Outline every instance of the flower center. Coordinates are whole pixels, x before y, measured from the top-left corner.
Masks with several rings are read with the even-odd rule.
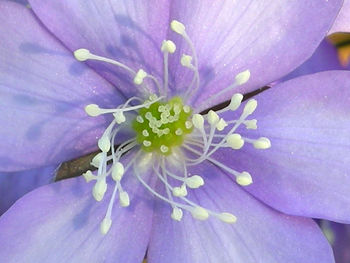
[[[161,102],[159,101],[152,104],[147,108],[146,107],[139,110],[137,115],[132,124],[133,129],[136,131],[136,141],[140,144],[142,149],[147,152],[157,152],[164,155],[169,155],[172,151],[172,147],[179,146],[184,142],[185,136],[193,131],[193,125],[189,118],[192,114],[192,110],[188,105],[184,105],[182,99],[179,97],[174,97],[167,102]]]

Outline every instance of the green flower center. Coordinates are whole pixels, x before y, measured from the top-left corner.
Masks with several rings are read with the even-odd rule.
[[[136,140],[140,143],[143,150],[147,152],[157,152],[163,155],[170,155],[173,147],[182,145],[185,136],[193,131],[193,125],[189,118],[192,114],[192,110],[188,105],[184,105],[182,99],[179,97],[174,97],[167,102],[156,102],[147,107],[139,109],[137,117],[134,120],[132,124],[133,129],[136,131]]]

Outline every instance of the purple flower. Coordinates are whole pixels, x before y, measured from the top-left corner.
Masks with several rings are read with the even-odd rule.
[[[333,262],[332,252],[321,232],[309,217],[324,218],[349,223],[350,211],[342,208],[349,206],[348,187],[349,135],[350,73],[343,71],[328,71],[287,81],[263,92],[240,107],[242,95],[281,78],[308,58],[326,35],[341,6],[341,1],[273,1],[252,1],[238,4],[232,1],[160,1],[153,5],[145,1],[75,2],[30,0],[32,10],[11,2],[1,1],[1,26],[0,64],[2,104],[4,114],[0,115],[2,137],[0,166],[3,171],[17,171],[56,164],[92,151],[98,146],[102,152],[92,162],[99,170],[83,174],[89,185],[80,178],[71,179],[39,188],[18,201],[0,220],[0,262],[140,262],[146,254],[150,262]],[[223,110],[210,111],[204,116],[197,113],[232,97],[231,104]],[[72,51],[78,60],[87,61],[86,65],[73,59]],[[158,196],[162,201],[156,200],[149,192]]]
[[[349,16],[350,10],[350,1],[348,0],[344,0],[343,6],[342,7],[329,33],[330,34],[338,32],[350,32],[350,14]]]

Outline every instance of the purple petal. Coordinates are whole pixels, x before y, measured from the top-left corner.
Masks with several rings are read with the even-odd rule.
[[[350,0],[344,0],[343,6],[340,11],[329,33],[330,34],[337,32],[345,32],[349,33],[350,31]]]
[[[108,189],[103,201],[97,203],[93,198],[91,192],[92,184],[87,184],[82,178],[70,179],[57,183],[42,187],[30,193],[21,199],[0,218],[0,261],[12,263],[31,262],[41,263],[48,262],[52,263],[57,262],[87,262],[91,263],[110,262],[122,262],[128,263],[141,262],[145,255],[152,222],[152,203],[144,198],[145,194],[143,187],[137,183],[130,173],[125,173],[126,182],[122,182],[124,188],[129,194],[131,199],[129,208],[120,208],[117,200],[113,210],[112,225],[107,235],[102,235],[100,231],[100,222],[104,218],[112,189]]]
[[[328,71],[294,79],[283,83],[263,92],[257,96],[258,108],[252,117],[258,120],[258,132],[247,134],[243,130],[242,134],[253,139],[263,136],[271,140],[271,148],[266,150],[258,150],[248,145],[233,153],[223,149],[217,157],[224,163],[239,171],[249,171],[253,178],[253,184],[245,188],[255,196],[269,205],[283,212],[289,214],[328,219],[341,222],[350,222],[350,197],[349,193],[350,185],[350,143],[349,139],[350,129],[350,71]]]
[[[253,262],[260,263],[273,262],[304,263],[334,262],[330,247],[318,227],[312,220],[284,215],[266,206],[236,185],[229,177],[216,167],[206,162],[188,171],[193,174],[199,174],[205,178],[205,184],[201,189],[191,190],[193,200],[197,201],[204,207],[217,211],[231,212],[237,216],[237,222],[233,224],[224,223],[215,218],[210,218],[206,221],[196,221],[186,212],[181,222],[177,222],[170,219],[171,208],[161,203],[157,204],[154,216],[152,234],[148,252],[148,262],[152,263],[163,262],[173,263],[178,262],[186,263],[199,262],[218,262],[222,263],[237,262]]]
[[[282,81],[285,81],[296,77],[314,73],[330,70],[340,70],[345,68],[340,64],[340,61],[338,57],[338,53],[336,47],[330,43],[327,39],[324,39],[316,50],[312,57],[292,72],[283,78]]]
[[[29,9],[19,4],[1,0],[0,5],[1,16],[0,21],[1,25],[0,32],[1,43],[0,48],[0,90],[1,94],[0,117],[1,126],[0,131],[0,171],[16,171],[54,164],[88,153],[96,148],[96,138],[100,133],[106,122],[103,117],[99,118],[91,118],[85,113],[84,108],[87,104],[94,103],[104,106],[117,106],[122,100],[113,87],[89,68],[76,61],[70,52],[65,48],[49,33],[43,28]]]
[[[261,87],[284,76],[310,57],[330,28],[341,6],[341,1],[324,1],[314,0],[305,2],[304,0],[290,1],[281,0],[271,1],[214,1],[209,0],[203,1],[183,1],[175,1],[172,7],[171,18],[179,20],[185,24],[187,33],[192,39],[197,51],[202,80],[202,86],[197,95],[193,97],[197,105],[208,99],[212,95],[234,83],[235,75],[248,69],[251,71],[251,78],[245,85],[234,90],[244,93]],[[177,85],[181,86],[183,79],[189,79],[191,72],[181,67],[178,62],[182,52],[189,52],[187,46],[181,44],[173,61],[172,66]],[[223,96],[218,102],[226,101],[228,96]]]
[[[56,36],[72,51],[81,48],[86,48],[98,55],[118,60],[127,65],[136,71],[141,68],[145,69],[149,74],[159,75],[163,68],[162,59],[163,56],[160,50],[161,44],[165,38],[168,25],[169,1],[163,1],[152,2],[146,1],[121,0],[103,1],[96,0],[88,1],[80,0],[76,1],[58,0],[48,1],[32,0],[30,3],[35,13],[50,31]],[[92,62],[90,65],[100,73],[115,84],[123,93],[130,97],[136,93],[141,92],[132,83],[133,77],[129,76],[126,71],[102,62]]]
[[[50,166],[36,169],[18,172],[6,173],[0,173],[0,191],[1,195],[0,202],[0,215],[4,213],[13,203],[27,193],[34,189],[54,181],[55,176],[56,172],[57,166]]]

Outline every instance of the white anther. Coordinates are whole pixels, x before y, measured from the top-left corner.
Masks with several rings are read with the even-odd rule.
[[[261,137],[255,141],[254,142],[253,144],[256,149],[267,149],[271,147],[271,143],[269,139],[265,137]]]
[[[97,116],[101,114],[101,110],[98,105],[94,104],[90,104],[86,106],[85,107],[85,111],[88,115],[93,117]]]
[[[180,61],[182,66],[189,68],[193,68],[192,61],[193,58],[191,56],[183,54]]]
[[[197,175],[193,175],[195,176],[188,177],[185,181],[186,185],[191,188],[198,188],[203,185],[204,185],[204,181],[202,177]]]
[[[146,148],[147,147],[151,146],[152,142],[151,144],[151,141],[145,140],[144,139],[143,144]]]
[[[125,170],[123,164],[119,162],[117,162],[113,165],[112,170],[112,178],[116,181],[120,181],[122,178],[124,174]]]
[[[186,106],[183,106],[183,111],[186,113],[190,113],[191,109],[188,105],[184,105]]]
[[[247,116],[253,113],[257,107],[257,101],[254,99],[250,99],[246,104],[243,111],[243,115]]]
[[[247,120],[243,122],[246,127],[246,129],[257,129],[257,120],[255,119],[251,119],[253,120]]]
[[[216,129],[219,131],[225,130],[223,129],[228,125],[224,119],[222,117],[216,125]]]
[[[117,123],[120,124],[126,121],[126,119],[124,113],[122,111],[118,111],[114,113],[113,114],[113,115]]]
[[[149,133],[146,129],[142,131],[142,135],[145,137],[148,137],[149,135]]]
[[[187,189],[185,184],[184,184],[182,185],[180,186],[182,187],[174,187],[172,191],[173,195],[177,197],[182,197],[187,195]]]
[[[208,123],[211,125],[216,125],[218,123],[219,119],[219,117],[217,113],[212,110],[211,109],[208,113]]]
[[[198,206],[196,207],[192,209],[191,208],[191,213],[194,218],[200,220],[206,220],[209,216],[209,214],[207,210],[201,207]]]
[[[242,148],[244,144],[244,140],[242,138],[240,134],[234,133],[229,135],[228,135],[226,139],[227,143],[231,148],[236,150]]]
[[[196,127],[197,129],[201,129],[199,130],[203,129],[204,123],[204,119],[202,115],[198,114],[194,114],[192,118],[192,122],[195,128]]]
[[[228,106],[230,110],[234,111],[238,109],[241,104],[241,103],[243,99],[243,95],[239,93],[237,93],[233,95],[230,102],[229,106]]]
[[[90,164],[95,167],[98,168],[99,168],[99,166],[103,156],[103,153],[98,153],[92,160]]]
[[[103,135],[98,141],[98,146],[102,152],[108,152],[110,150],[110,146],[111,146],[109,137],[105,135]]]
[[[107,185],[105,181],[106,180],[98,180],[95,184],[93,188],[92,194],[96,201],[100,201],[102,200],[107,189]]]
[[[191,129],[193,125],[194,124],[190,121],[187,121],[185,122],[185,126],[187,129]]]
[[[173,31],[181,35],[183,35],[185,32],[185,28],[184,24],[183,24],[180,22],[176,20],[172,20],[170,26]]]
[[[147,73],[142,69],[140,69],[136,74],[133,81],[134,81],[135,84],[138,85],[142,84],[145,77],[147,77]]]
[[[239,185],[243,186],[247,186],[251,184],[252,184],[253,181],[251,175],[247,172],[242,172],[241,174],[236,177],[236,181]]]
[[[177,221],[180,221],[181,220],[183,216],[183,212],[182,209],[178,208],[179,207],[174,207],[172,212],[171,214],[171,218]]]
[[[237,217],[230,213],[224,212],[222,213],[218,216],[220,220],[226,223],[227,223],[231,224],[236,222],[237,221]]]
[[[176,49],[176,46],[174,42],[170,40],[165,40],[162,42],[161,51],[163,52],[174,53]]]
[[[87,183],[88,182],[89,182],[96,179],[96,176],[92,174],[93,173],[89,170],[87,171],[84,173],[83,172],[83,176]]]
[[[169,151],[169,147],[165,146],[166,145],[162,145],[161,144],[160,149],[162,153],[167,153]]]
[[[89,59],[90,57],[90,51],[86,49],[82,48],[80,49],[79,49],[75,51],[74,52],[74,57],[79,61],[85,61]]]
[[[143,123],[144,122],[144,118],[143,120],[142,116],[139,115],[136,117],[136,121],[140,123]]]
[[[175,134],[179,136],[183,134],[183,130],[180,128],[178,128],[175,132]]]
[[[236,75],[235,80],[237,84],[238,85],[242,85],[246,83],[250,78],[250,71],[248,70],[246,70]]]
[[[111,226],[112,222],[113,221],[109,218],[104,218],[101,223],[100,226],[100,230],[103,235],[107,234],[107,233],[109,230]]]
[[[129,196],[127,192],[123,191],[124,192],[120,192],[119,195],[119,200],[120,204],[122,207],[126,207],[130,205],[130,201]]]

